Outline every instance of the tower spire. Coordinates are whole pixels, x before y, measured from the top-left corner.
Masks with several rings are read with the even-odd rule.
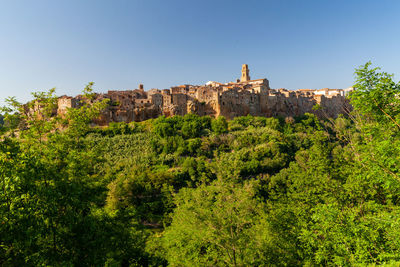
[[[246,64],[243,64],[242,67],[241,81],[240,79],[241,82],[248,81],[250,80],[249,71],[248,65]]]

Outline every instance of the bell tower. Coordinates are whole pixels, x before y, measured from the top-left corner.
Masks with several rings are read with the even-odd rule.
[[[250,79],[249,73],[249,69],[247,64],[243,64],[242,67],[242,72],[240,81],[242,82],[249,81]]]

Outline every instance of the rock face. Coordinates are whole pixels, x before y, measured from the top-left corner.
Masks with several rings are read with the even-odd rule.
[[[237,116],[245,116],[249,114],[256,116],[280,116],[289,117],[302,115],[307,112],[315,114],[320,117],[336,117],[340,114],[348,112],[352,109],[344,95],[352,89],[330,89],[326,88],[318,90],[302,89],[290,91],[285,89],[270,89],[268,79],[250,80],[249,71],[247,64],[243,64],[242,69],[241,79],[235,82],[222,83],[216,82],[209,82],[205,85],[182,85],[160,90],[155,88],[145,92],[143,85],[139,84],[139,89],[120,91],[109,91],[105,94],[97,94],[95,101],[100,101],[105,98],[110,99],[109,105],[100,117],[93,122],[99,125],[106,125],[111,122],[122,122],[141,121],[163,115],[167,116],[180,115],[190,113],[215,117],[222,116],[231,119]],[[73,108],[79,106],[80,97],[61,96],[58,101],[58,114],[64,114],[68,108]],[[312,109],[317,103],[321,107],[317,110]]]

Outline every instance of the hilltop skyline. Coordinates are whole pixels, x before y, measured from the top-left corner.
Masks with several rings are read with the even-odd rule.
[[[376,65],[392,71],[397,75],[400,71],[399,63],[400,57],[394,48],[400,38],[392,31],[400,25],[400,18],[396,15],[400,3],[392,1],[337,1],[333,2],[307,1],[252,1],[244,3],[239,1],[204,1],[196,3],[181,1],[81,1],[55,2],[45,0],[36,2],[24,1],[1,3],[0,32],[2,39],[0,43],[0,105],[7,96],[15,96],[22,102],[29,100],[30,92],[56,87],[58,95],[77,95],[89,81],[95,81],[95,91],[135,89],[141,82],[147,90],[153,88],[167,88],[181,84],[204,84],[208,81],[229,82],[238,79],[237,65],[249,64],[252,78],[267,78],[272,88],[346,88],[352,85],[354,68],[370,60]]]

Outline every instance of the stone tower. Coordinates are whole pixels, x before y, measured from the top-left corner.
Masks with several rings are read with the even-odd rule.
[[[249,73],[249,69],[247,64],[243,64],[242,67],[242,72],[240,81],[242,82],[247,81],[251,80],[250,79]]]

